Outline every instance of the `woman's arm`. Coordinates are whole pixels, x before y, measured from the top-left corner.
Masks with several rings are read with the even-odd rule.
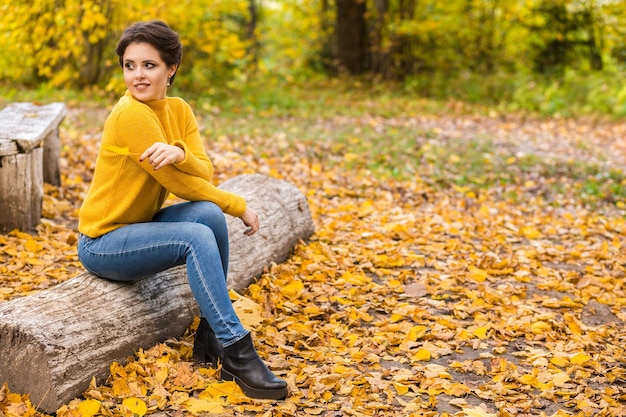
[[[212,177],[181,171],[177,162],[181,156],[182,149],[174,145],[168,144],[164,131],[156,115],[146,106],[133,106],[133,108],[118,113],[114,122],[114,131],[115,143],[106,144],[129,150],[126,156],[132,160],[162,186],[170,192],[183,199],[191,201],[210,201],[215,203],[226,213],[235,217],[241,217],[246,211],[245,199],[238,195],[217,188],[212,182]],[[185,159],[195,161],[189,164],[202,165],[202,160],[191,154],[186,155]],[[191,145],[197,147],[200,141],[197,137],[197,142]],[[141,119],[141,123],[136,122]],[[199,171],[203,170],[200,166]]]

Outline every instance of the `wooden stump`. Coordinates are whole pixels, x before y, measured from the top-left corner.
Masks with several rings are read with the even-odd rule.
[[[42,148],[36,148],[27,153],[17,153],[12,155],[0,156],[0,213],[0,232],[7,232],[15,228],[26,231],[30,231],[40,222],[42,210],[43,194]]]
[[[185,267],[177,267],[133,283],[113,283],[86,273],[39,293],[0,304],[0,385],[7,381],[11,391],[30,394],[32,402],[45,412],[52,413],[85,390],[94,375],[100,382],[107,377],[111,361],[122,362],[140,348],[148,348],[168,338],[181,336],[198,311],[187,282]],[[225,182],[220,188],[242,194],[259,215],[261,228],[254,236],[243,236],[244,227],[240,219],[228,218],[231,260],[229,266],[229,287],[240,291],[259,276],[265,266],[284,261],[297,243],[308,238],[315,230],[306,198],[292,184],[260,175],[244,175]]]
[[[59,125],[65,117],[66,111],[63,102],[40,106],[30,103],[13,103],[0,111],[0,212],[0,232],[10,231],[15,228],[28,231],[33,229],[40,221],[42,206],[44,181],[53,185],[60,185],[60,173],[59,164],[60,156]]]

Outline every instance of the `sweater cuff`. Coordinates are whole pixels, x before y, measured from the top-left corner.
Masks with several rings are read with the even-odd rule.
[[[231,193],[232,197],[231,204],[224,208],[224,212],[229,215],[239,218],[244,214],[247,208],[246,200],[242,197],[236,194]]]

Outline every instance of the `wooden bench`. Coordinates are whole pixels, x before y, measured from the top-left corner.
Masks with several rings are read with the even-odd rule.
[[[65,104],[57,102],[45,105],[39,105],[31,103],[12,103],[0,111],[0,213],[0,232],[6,232],[16,228],[25,231],[33,230],[40,222],[42,207],[44,181],[53,185],[61,185],[59,165],[60,155],[59,126],[66,114]]]

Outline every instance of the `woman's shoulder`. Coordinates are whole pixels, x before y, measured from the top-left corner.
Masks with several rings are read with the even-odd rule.
[[[118,120],[136,120],[137,117],[145,117],[152,116],[155,114],[148,105],[129,96],[126,95],[121,97],[119,101],[115,105],[112,110],[110,116]]]
[[[185,100],[181,97],[175,96],[171,97],[167,96],[168,106],[171,106],[169,107],[179,110],[187,111],[191,112],[192,110],[190,104]]]

